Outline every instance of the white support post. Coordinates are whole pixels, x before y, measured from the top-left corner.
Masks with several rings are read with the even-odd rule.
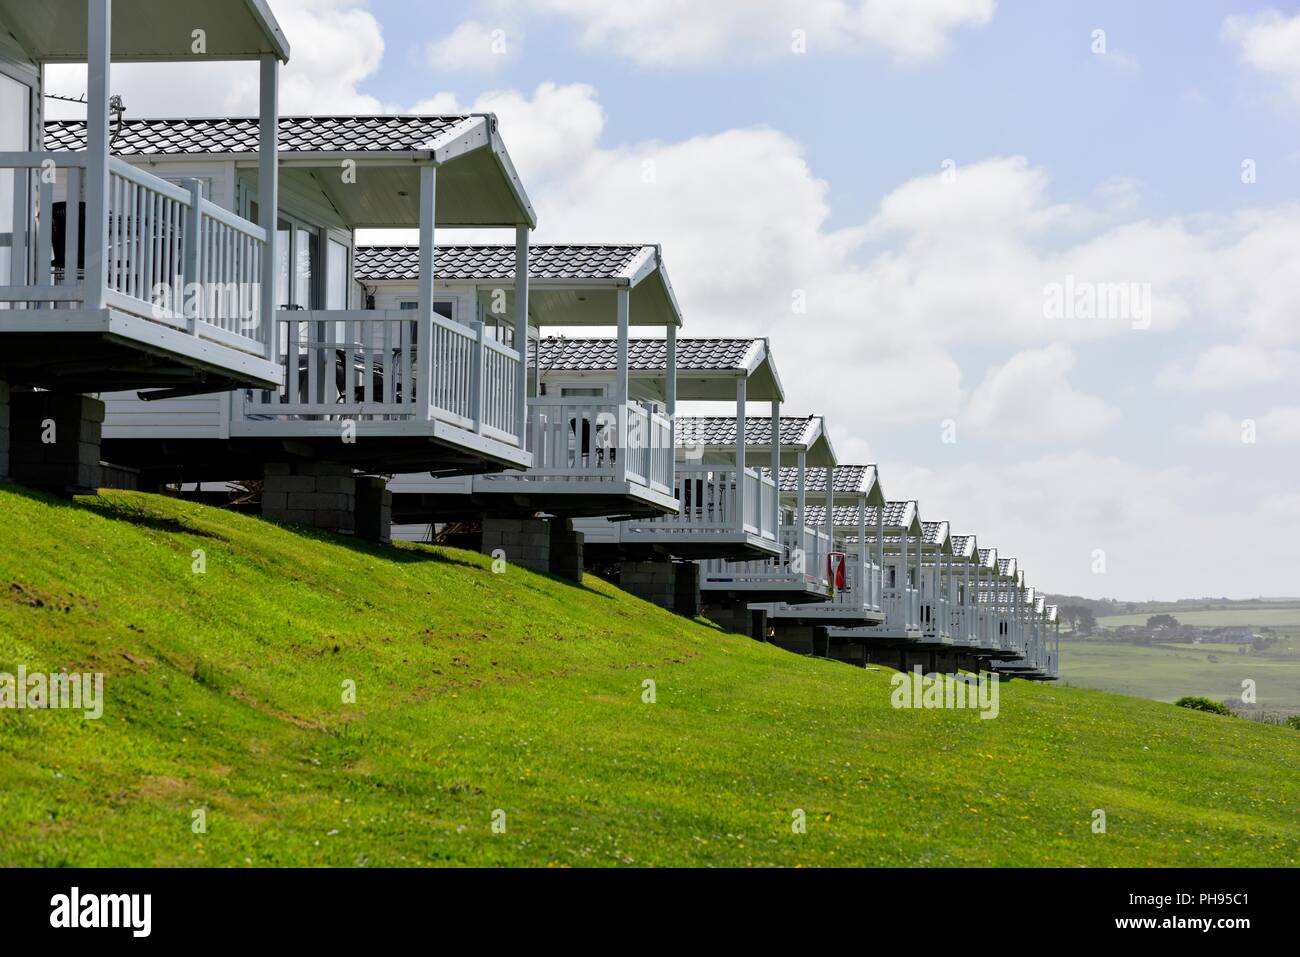
[[[435,236],[437,168],[430,164],[420,166],[419,221],[419,272],[417,290],[418,322],[418,390],[415,399],[424,406],[424,419],[432,415],[432,385],[433,295],[435,276]]]
[[[617,363],[615,389],[615,400],[623,405],[629,400],[629,364],[628,360],[630,315],[630,289],[626,285],[618,288],[616,295],[617,319]]]
[[[885,505],[877,507],[876,544],[877,586],[876,592],[883,611],[884,605],[884,515]]]
[[[197,179],[189,179],[190,198],[189,205],[185,212],[185,236],[183,262],[183,271],[186,283],[198,282],[199,264],[202,260],[201,200],[202,196],[201,182]],[[193,309],[184,309],[186,327],[190,334],[196,334],[198,319],[204,315],[207,295],[200,295],[195,298]],[[291,389],[296,388],[296,382],[291,378],[288,384]],[[292,374],[296,376],[296,369]]]
[[[630,287],[621,285],[616,294],[617,338],[617,364],[615,388],[615,399],[617,403],[617,441],[616,480],[620,483],[625,482],[628,451],[628,429],[629,373]]]
[[[834,497],[833,487],[834,477],[834,465],[826,465],[825,470],[825,513],[823,527],[823,531],[826,537],[825,553],[821,558],[824,573],[830,578],[829,553],[834,550],[834,523],[833,519]],[[830,583],[833,589],[833,578]]]
[[[733,497],[736,513],[733,517],[737,530],[743,533],[745,522],[745,478],[747,443],[746,429],[747,423],[747,378],[743,376],[736,379],[736,446],[735,452],[736,472],[736,487]]]
[[[526,450],[527,424],[528,326],[530,233],[528,225],[521,225],[516,228],[515,261],[515,303],[514,346],[520,357],[515,376],[514,416],[517,428],[516,432],[521,450]]]
[[[802,550],[804,546],[806,497],[806,453],[801,449],[797,454],[797,480],[796,525],[792,548]],[[808,556],[804,555],[805,569],[806,571]],[[775,436],[772,441],[779,441]]]
[[[259,300],[259,321],[266,357],[275,361],[278,344],[276,330],[276,286],[278,275],[278,259],[276,252],[278,237],[278,60],[274,54],[263,54],[260,59],[259,90],[258,223],[266,232],[266,241],[261,260]],[[323,256],[321,261],[328,261],[328,256]]]
[[[901,594],[904,617],[904,629],[912,624],[912,604],[909,583],[910,567],[908,561],[908,546],[909,536],[907,528],[902,528],[900,538],[900,560],[901,580],[898,584],[898,589]]]
[[[669,427],[666,450],[664,454],[669,468],[673,470],[666,483],[670,491],[675,491],[677,487],[675,470],[676,466],[676,425],[675,421],[677,397],[677,325],[671,321],[666,327],[666,339],[665,402]]]
[[[857,515],[858,519],[858,551],[859,573],[858,579],[859,597],[859,604],[866,608],[874,606],[868,591],[866,531],[866,524],[865,499],[860,497],[858,503]]]
[[[109,96],[111,49],[111,0],[87,0],[87,144],[85,193],[86,197],[84,283],[84,304],[87,309],[105,308],[108,265],[109,122]],[[76,206],[68,202],[69,221],[75,220]],[[75,275],[75,262],[64,264]]]
[[[781,513],[780,492],[781,446],[779,440],[781,421],[779,400],[773,399],[770,405],[772,443],[771,444],[771,476],[774,483],[773,510],[771,517],[774,540],[780,542],[780,517]]]

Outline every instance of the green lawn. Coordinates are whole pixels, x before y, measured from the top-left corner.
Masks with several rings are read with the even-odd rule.
[[[0,671],[66,668],[106,673],[104,717],[94,722],[63,710],[0,710],[0,865],[432,865],[1289,865],[1300,859],[1300,733],[1103,693],[1015,681],[1004,686],[996,721],[969,711],[908,711],[890,707],[890,673],[807,659],[669,615],[592,579],[581,588],[515,569],[495,576],[486,557],[427,546],[374,548],[163,498],[123,492],[67,504],[32,495],[0,486]],[[207,810],[207,833],[192,832],[192,811]],[[206,551],[206,574],[192,573],[193,549]],[[1107,814],[1107,834],[1089,827],[1098,807]],[[795,810],[806,812],[807,833],[791,833]],[[657,682],[656,702],[643,703],[644,680]],[[356,704],[340,700],[347,680],[356,682]],[[504,813],[504,834],[491,829],[496,811]]]
[[[1300,714],[1300,654],[1279,652],[1239,654],[1237,646],[1222,644],[1147,646],[1090,640],[1062,640],[1060,676],[1065,683],[1171,702],[1185,695],[1203,695],[1240,708],[1244,679],[1254,680],[1258,707],[1265,710]]]

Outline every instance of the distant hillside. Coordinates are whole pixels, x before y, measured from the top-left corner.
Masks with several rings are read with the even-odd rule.
[[[0,485],[0,672],[69,670],[105,673],[103,718],[50,710],[0,710],[0,865],[947,865],[1288,865],[1300,858],[1300,733],[1092,691],[1014,681],[1002,687],[999,717],[986,721],[973,711],[897,710],[890,705],[892,673],[804,658],[665,613],[594,579],[579,587],[513,568],[494,575],[485,556],[429,546],[372,547],[180,501],[129,492],[64,503]],[[1095,809],[1106,811],[1107,833],[1092,832]]]

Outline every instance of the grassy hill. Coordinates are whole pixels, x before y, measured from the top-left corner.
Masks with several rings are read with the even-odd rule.
[[[427,546],[370,547],[164,498],[123,492],[63,503],[0,485],[0,669],[104,671],[106,710],[97,722],[66,711],[0,710],[0,865],[209,864],[850,865],[1233,865],[1294,864],[1300,856],[1300,733],[1098,692],[1014,682],[1004,686],[996,721],[969,711],[909,711],[890,708],[890,674],[800,657],[664,613],[592,578],[581,588],[515,569],[494,575],[483,556]],[[1107,834],[1091,833],[1095,808],[1107,811]],[[207,811],[207,834],[192,832],[192,811]],[[794,810],[807,812],[807,833],[790,830]],[[657,682],[656,703],[642,702],[644,679]],[[342,703],[343,682],[356,682],[356,704]],[[195,548],[206,553],[206,573],[192,572]],[[505,833],[490,827],[497,810],[504,812]]]

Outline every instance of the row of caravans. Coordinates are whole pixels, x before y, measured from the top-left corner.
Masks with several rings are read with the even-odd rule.
[[[260,481],[262,514],[377,539],[439,537],[502,553],[508,561],[576,579],[593,567],[649,600],[791,648],[846,660],[933,668],[984,667],[1036,678],[1056,675],[1055,609],[1030,587],[1016,561],[921,515],[916,501],[886,499],[875,466],[839,463],[821,417],[789,414],[769,342],[761,338],[678,338],[684,320],[659,247],[646,244],[531,244],[536,216],[492,115],[280,117],[276,109],[278,71],[289,45],[263,0],[0,1],[0,475],[66,491],[112,484],[210,490],[231,482]],[[112,63],[188,59],[259,60],[259,117],[155,120],[111,117]],[[41,113],[43,64],[88,62],[87,121],[46,121]],[[445,228],[510,229],[512,242],[459,246],[436,241]],[[358,229],[418,229],[418,244],[359,246]],[[193,55],[189,30],[201,10],[208,27],[205,54]],[[32,437],[53,418],[61,439],[43,444]]]

